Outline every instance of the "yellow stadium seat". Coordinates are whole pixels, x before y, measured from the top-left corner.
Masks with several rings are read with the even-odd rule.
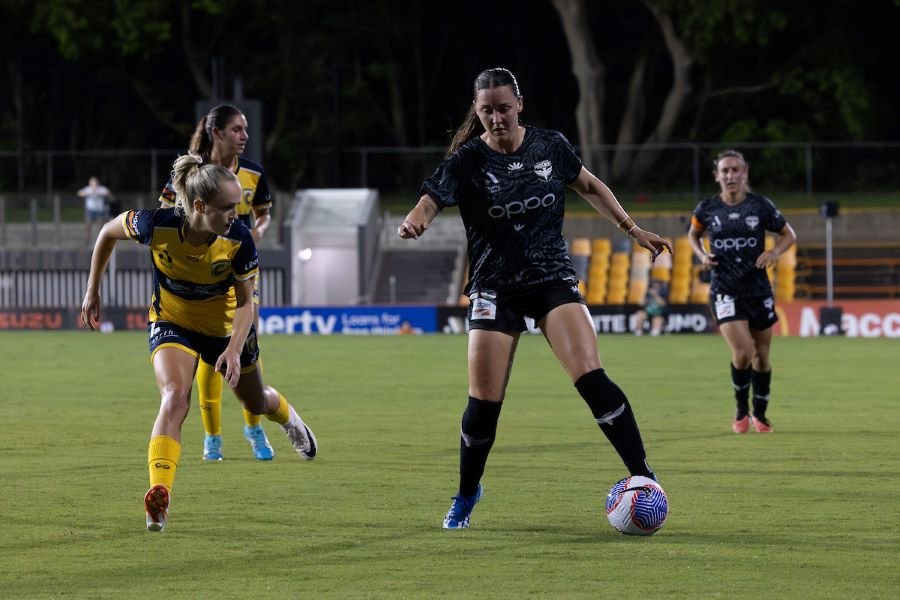
[[[691,303],[704,304],[709,301],[709,289],[710,287],[708,283],[698,281],[694,281],[691,288],[690,299]]]
[[[621,265],[623,265],[627,267],[630,263],[630,256],[626,253],[618,252],[611,255],[611,267],[615,267]]]
[[[632,304],[644,304],[648,287],[648,280],[644,279],[642,280],[632,280],[629,285],[628,298],[628,302]]]
[[[591,256],[591,240],[588,238],[576,238],[572,240],[571,247],[572,256]]]
[[[586,297],[587,302],[591,304],[604,304],[606,297],[606,289],[595,288],[589,288],[588,293]]]
[[[683,253],[690,253],[691,249],[690,242],[688,236],[680,236],[675,238],[673,242],[673,246],[674,252],[676,256]]]
[[[653,279],[664,282],[669,282],[671,279],[671,269],[666,267],[654,266],[650,272],[650,277]]]
[[[779,270],[785,267],[796,267],[797,262],[796,251],[796,245],[792,246],[780,256],[777,262],[777,269]]]
[[[612,244],[610,238],[597,238],[592,241],[592,254],[611,254],[612,250]]]

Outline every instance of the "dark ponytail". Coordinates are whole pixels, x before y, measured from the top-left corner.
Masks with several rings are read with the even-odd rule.
[[[198,123],[191,138],[189,148],[189,153],[202,157],[204,161],[209,161],[213,145],[212,138],[206,134],[206,125],[208,116],[204,116]]]
[[[214,144],[213,129],[223,130],[233,116],[243,114],[241,110],[230,104],[221,104],[212,108],[209,113],[198,122],[190,141],[189,152],[198,155],[205,161],[210,160]]]
[[[458,148],[471,139],[479,135],[480,122],[476,114],[474,105],[470,105],[469,109],[465,117],[462,125],[458,128],[454,134],[445,156],[448,157],[454,153]]]

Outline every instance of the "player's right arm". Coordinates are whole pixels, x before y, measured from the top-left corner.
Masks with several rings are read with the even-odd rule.
[[[437,202],[428,194],[423,194],[416,205],[408,214],[399,228],[398,233],[401,238],[406,239],[416,239],[424,233],[428,228],[441,209]]]
[[[715,255],[711,253],[707,253],[702,242],[702,238],[705,231],[701,223],[696,216],[692,216],[691,224],[688,235],[689,240],[692,250],[695,255],[702,263],[704,270],[710,269],[718,264],[715,260]]]
[[[128,238],[124,224],[125,219],[128,213],[123,213],[109,221],[102,227],[96,241],[92,255],[90,272],[81,312],[82,323],[91,330],[95,330],[100,318],[101,303],[100,298],[100,285],[111,255],[117,242]]]

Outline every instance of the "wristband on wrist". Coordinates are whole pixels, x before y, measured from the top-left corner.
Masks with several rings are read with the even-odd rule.
[[[628,234],[636,227],[636,225],[632,218],[626,215],[626,216],[622,221],[618,223],[617,227]]]

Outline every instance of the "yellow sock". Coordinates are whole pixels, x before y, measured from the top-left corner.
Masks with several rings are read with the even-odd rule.
[[[181,451],[181,444],[173,438],[163,435],[151,438],[148,451],[148,460],[150,487],[161,484],[172,490],[175,474]]]
[[[290,419],[290,406],[282,395],[279,392],[279,406],[275,412],[266,415],[267,419],[282,424],[286,424]]]
[[[260,415],[255,415],[243,408],[243,414],[244,420],[247,426],[252,427],[258,426],[261,421]],[[262,361],[261,356],[257,361],[257,370],[261,373],[262,366],[261,365]]]
[[[244,408],[243,411],[244,420],[247,426],[253,427],[259,425],[261,421],[260,415],[255,415]]]
[[[199,406],[201,410],[201,417],[207,435],[221,435],[221,410],[223,387],[223,379],[219,373],[215,371],[214,367],[201,360],[198,366],[196,377],[198,385]]]

